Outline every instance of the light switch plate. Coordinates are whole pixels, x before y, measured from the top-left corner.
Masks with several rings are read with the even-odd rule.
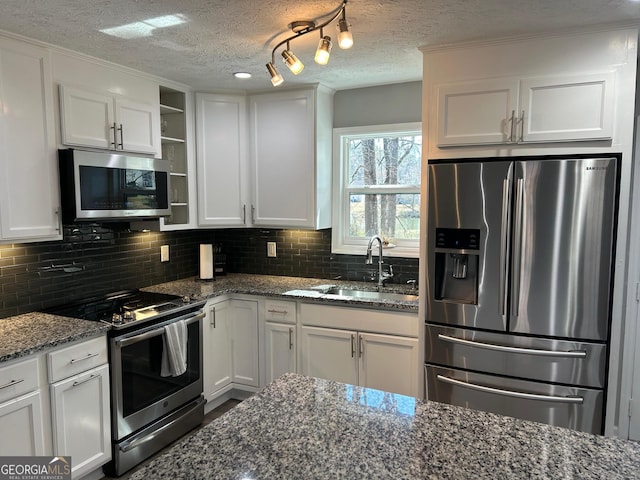
[[[267,257],[275,257],[277,256],[276,251],[276,242],[267,242]]]
[[[161,248],[161,262],[168,262],[169,260],[169,245],[162,245]]]

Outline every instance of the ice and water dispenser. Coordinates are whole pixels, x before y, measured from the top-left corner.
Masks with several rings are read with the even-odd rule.
[[[480,230],[473,229],[436,228],[435,249],[435,299],[447,302],[471,304],[477,304],[478,288]]]

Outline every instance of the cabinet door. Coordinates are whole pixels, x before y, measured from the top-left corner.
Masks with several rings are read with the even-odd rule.
[[[62,130],[62,143],[71,146],[85,146],[106,149],[116,149],[116,134],[114,124],[115,120],[113,96],[106,94],[91,92],[60,85],[60,102]]]
[[[255,95],[250,99],[251,156],[253,197],[251,217],[254,225],[262,225],[296,227],[314,227],[315,219],[315,177],[316,173],[315,152],[315,97],[313,89],[282,93]]]
[[[160,132],[155,128],[160,125],[159,112],[159,106],[146,104],[123,98],[117,97],[115,101],[116,141],[116,149],[131,152],[148,153],[161,156]]]
[[[296,373],[296,326],[289,324],[282,324],[269,322],[265,322],[264,328],[265,344],[265,368],[266,384],[274,380],[284,373]]]
[[[232,355],[233,375],[232,380],[234,383],[257,387],[259,386],[259,359],[258,336],[258,304],[256,301],[242,300],[232,300]]]
[[[440,85],[437,89],[437,124],[438,146],[473,145],[484,144],[503,143],[512,139],[512,113],[517,118],[517,100],[518,82],[514,79],[493,79],[482,81]]]
[[[110,427],[109,376],[108,364],[102,366],[51,385],[51,403],[54,433],[54,456],[72,456],[72,474],[75,478],[107,463],[111,458]]]
[[[62,234],[58,216],[60,207],[53,111],[52,83],[49,54],[45,49],[7,39],[0,39],[0,134],[0,231],[2,239],[19,240],[41,240],[60,239]]]
[[[356,385],[358,381],[357,342],[357,333],[352,331],[302,326],[300,330],[301,334],[300,354],[302,374]]]
[[[414,338],[400,337],[387,335],[359,333],[359,382],[361,386],[417,397],[419,395],[418,388],[418,376],[420,372],[418,364],[418,340]]]
[[[521,81],[520,106],[522,119],[519,142],[575,141],[580,140],[600,140],[613,138],[613,113],[614,107],[613,72],[604,73],[566,76],[559,76],[525,79]]]
[[[231,383],[232,379],[231,334],[231,301],[227,300],[207,306],[205,323],[203,325],[203,342],[204,348],[203,375],[204,393],[206,398],[210,399],[216,393]]]
[[[198,212],[199,224],[203,226],[241,226],[247,224],[247,215],[246,188],[248,175],[247,166],[247,124],[246,101],[245,96],[204,94],[196,94],[196,124],[198,184]]]
[[[44,438],[40,397],[40,392],[36,391],[24,396],[0,404],[0,431],[6,433],[0,436],[0,455],[5,456],[29,456],[44,455]]]

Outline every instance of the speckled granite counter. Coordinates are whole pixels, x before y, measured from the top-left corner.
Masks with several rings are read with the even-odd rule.
[[[33,312],[0,320],[0,363],[10,360],[30,355],[46,349],[78,340],[91,338],[103,334],[110,328],[106,325],[101,323],[41,313]]]
[[[457,407],[293,374],[286,374],[229,412],[180,442],[131,476],[131,480],[164,479],[352,479],[617,479],[640,478],[640,445],[634,443]]]
[[[219,277],[214,281],[202,281],[195,277],[152,286],[142,290],[164,293],[168,293],[192,297],[196,299],[207,299],[226,294],[242,294],[277,297],[295,300],[306,300],[321,303],[358,305],[368,307],[418,312],[418,301],[386,300],[377,300],[358,298],[318,295],[311,295],[318,292],[309,291],[307,295],[302,291],[325,285],[335,285],[339,287],[375,291],[375,283],[295,277],[245,274],[228,274]],[[395,285],[390,285],[383,290],[390,293],[411,293],[410,289]],[[298,293],[284,294],[291,291]]]

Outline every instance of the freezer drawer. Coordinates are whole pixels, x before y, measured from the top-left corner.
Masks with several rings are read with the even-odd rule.
[[[606,367],[606,345],[577,341],[569,341],[511,335],[431,325],[427,324],[425,362],[437,365],[547,382],[600,388],[604,387]]]
[[[426,365],[427,399],[435,401],[553,425],[596,434],[602,434],[603,416],[603,390],[562,386],[475,373]]]

